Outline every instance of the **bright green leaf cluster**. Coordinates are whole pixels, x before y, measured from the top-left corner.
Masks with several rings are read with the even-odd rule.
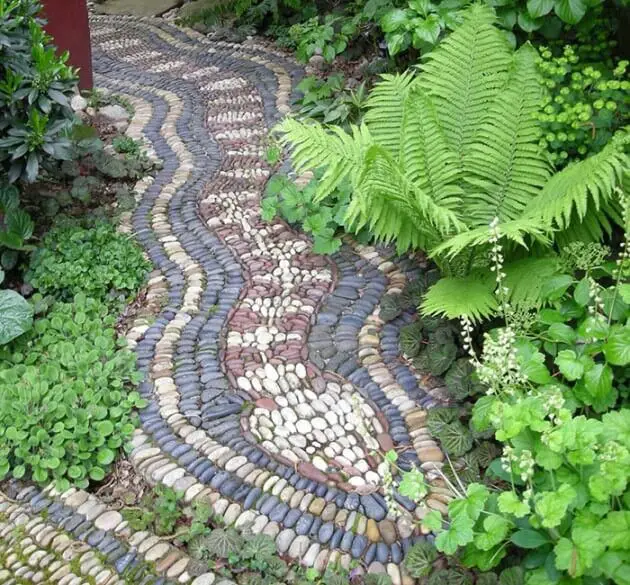
[[[627,125],[630,118],[630,82],[627,76],[628,61],[618,61],[614,64],[609,56],[613,41],[601,40],[599,60],[585,63],[581,58],[583,45],[566,45],[559,57],[550,49],[542,48],[540,52],[539,69],[543,77],[543,82],[546,92],[541,111],[536,114],[543,128],[540,145],[548,150],[552,161],[559,168],[574,160],[582,159],[598,152],[606,145],[617,130]]]
[[[33,255],[30,270],[27,277],[33,285],[45,294],[53,294],[62,299],[70,299],[79,292],[102,301],[122,295],[124,298],[136,292],[143,282],[150,267],[141,250],[128,236],[117,232],[114,225],[102,222],[89,229],[74,225],[66,227],[56,227],[50,230],[43,239],[41,248]]]
[[[299,224],[305,232],[313,236],[313,252],[321,254],[332,254],[341,247],[340,228],[344,226],[344,218],[349,201],[350,194],[348,188],[340,187],[330,199],[321,203],[315,201],[315,191],[317,183],[315,179],[311,181],[304,187],[300,188],[285,176],[276,176],[268,184],[266,194],[261,204],[263,220],[270,221],[278,214],[291,224]]]
[[[135,370],[135,355],[119,344],[114,328],[115,320],[104,303],[78,294],[72,303],[56,303],[48,314],[35,322],[33,329],[0,352],[0,479],[11,475],[16,478],[29,477],[41,484],[54,480],[61,491],[71,484],[86,488],[90,480],[101,481],[121,448],[131,436],[137,423],[132,411],[145,405],[138,393],[129,389],[142,378]]]

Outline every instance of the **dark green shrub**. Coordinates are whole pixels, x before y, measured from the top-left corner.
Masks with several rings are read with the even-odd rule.
[[[98,222],[94,227],[86,228],[74,225],[56,227],[50,230],[43,239],[41,248],[33,255],[29,272],[27,276],[30,282],[44,294],[52,294],[62,299],[70,299],[77,293],[82,292],[101,301],[107,298],[121,293],[125,296],[132,294],[140,287],[150,267],[148,261],[144,258],[140,249],[128,236],[117,232],[113,225]]]
[[[136,391],[128,392],[129,386],[139,382],[141,375],[135,371],[135,356],[116,339],[115,320],[103,303],[80,294],[70,303],[56,303],[48,314],[35,322],[33,329],[0,351],[0,479],[11,475],[16,478],[29,477],[40,484],[54,480],[61,491],[72,484],[85,488],[90,480],[101,481],[119,450],[131,436],[135,427],[134,409],[145,405]]]
[[[35,0],[15,0],[0,3],[0,164],[11,182],[21,178],[32,182],[36,179],[42,166],[53,160],[64,160],[69,158],[69,143],[66,137],[74,116],[69,104],[69,98],[73,94],[77,80],[76,71],[67,65],[67,54],[57,57],[49,36],[43,30],[38,15],[42,6]]]

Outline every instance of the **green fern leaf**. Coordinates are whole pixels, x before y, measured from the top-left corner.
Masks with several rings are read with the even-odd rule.
[[[613,197],[615,190],[623,185],[624,172],[630,167],[630,156],[626,153],[630,143],[630,133],[624,130],[616,133],[602,151],[582,161],[569,165],[550,179],[537,197],[528,208],[528,215],[554,225],[561,229],[566,229],[571,222],[573,211],[581,220],[586,217],[591,204],[597,211]]]
[[[421,306],[421,310],[424,315],[442,316],[451,319],[466,316],[474,321],[480,321],[489,317],[494,314],[497,308],[497,301],[494,293],[495,283],[491,273],[481,274],[476,273],[464,278],[442,278],[427,291]]]
[[[511,50],[505,37],[494,25],[496,18],[492,9],[485,4],[474,4],[465,14],[463,23],[427,55],[427,60],[421,67],[420,86],[432,97],[440,123],[451,149],[457,154],[461,165],[467,157],[472,144],[477,140],[477,133],[489,115],[488,106],[506,82],[511,59]]]
[[[366,105],[367,109],[364,119],[368,125],[374,141],[388,150],[394,157],[398,156],[405,123],[405,110],[410,88],[414,80],[414,74],[409,71],[404,73],[395,75],[387,74],[382,75],[382,81],[376,84],[370,93]]]
[[[541,131],[534,115],[539,109],[542,93],[536,65],[537,52],[530,45],[525,45],[514,54],[506,87],[497,94],[487,110],[486,120],[478,129],[476,140],[470,147],[464,163],[468,194],[464,211],[472,226],[487,226],[496,216],[502,222],[518,219],[525,208],[538,194],[549,178],[550,171],[546,156],[537,145]]]
[[[507,240],[525,248],[529,248],[529,238],[533,239],[543,245],[550,245],[551,241],[548,235],[550,230],[544,226],[538,218],[528,217],[523,217],[515,220],[503,222],[499,224],[500,235]],[[487,243],[490,236],[489,226],[486,225],[457,234],[431,250],[431,256],[435,258],[445,257],[449,259],[453,258],[462,252],[473,247],[480,247]]]
[[[543,299],[543,288],[545,284],[558,271],[557,259],[553,256],[547,256],[540,258],[532,257],[514,261],[504,264],[504,271],[506,275],[503,285],[508,289],[509,298],[514,306],[527,308],[540,306]]]

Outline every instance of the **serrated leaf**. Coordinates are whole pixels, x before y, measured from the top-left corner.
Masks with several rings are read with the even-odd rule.
[[[625,366],[630,364],[630,325],[621,325],[617,324],[612,327],[607,340],[602,349],[608,363],[619,366]]]
[[[565,378],[570,381],[574,381],[580,379],[584,374],[584,364],[579,360],[575,351],[566,349],[559,352],[554,361]]]
[[[517,494],[512,491],[508,491],[501,493],[498,497],[498,506],[500,511],[505,514],[511,514],[518,518],[522,518],[528,514],[530,510],[529,505],[518,497]]]

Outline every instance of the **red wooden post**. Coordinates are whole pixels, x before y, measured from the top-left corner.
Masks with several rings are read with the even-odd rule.
[[[79,68],[80,78],[79,85],[80,89],[91,89],[93,85],[90,38],[88,16],[86,0],[43,0],[44,10],[44,16],[48,22],[44,28],[53,38],[60,52],[68,50],[70,54],[69,63],[73,66]]]

